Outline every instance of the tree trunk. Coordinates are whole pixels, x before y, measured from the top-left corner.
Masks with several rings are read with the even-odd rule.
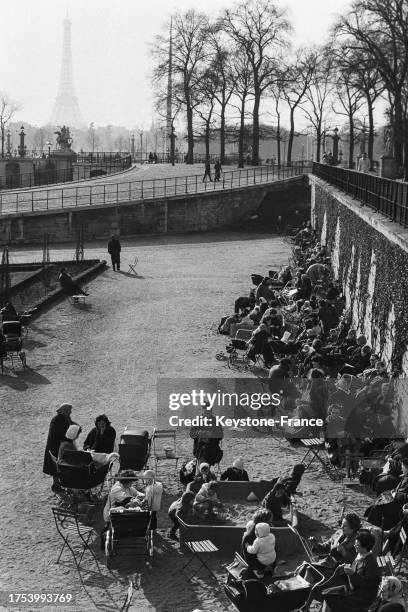
[[[374,127],[373,108],[373,104],[370,97],[368,93],[366,96],[368,111],[368,157],[370,161],[370,170],[374,169],[373,168],[373,159],[374,137]]]
[[[5,128],[3,124],[1,126],[1,157],[4,158],[4,152],[5,134]]]
[[[254,94],[253,119],[252,149],[252,165],[256,166],[259,165],[259,116],[260,100],[261,94],[258,87],[255,87]]]
[[[394,97],[394,155],[398,166],[400,169],[403,165],[403,155],[404,133],[404,119],[403,112],[402,99],[401,92],[397,92]]]
[[[225,110],[226,106],[224,102],[221,107],[220,122],[220,162],[222,166],[225,162]]]
[[[354,144],[354,125],[353,118],[351,115],[349,118],[349,133],[350,137],[349,142],[349,163],[348,168],[353,169]]]
[[[321,125],[319,124],[316,129],[316,161],[320,163],[321,157],[321,144],[322,136],[321,129]],[[312,146],[313,148],[313,143]]]
[[[277,117],[278,121],[277,128],[277,156],[278,168],[282,167],[281,166],[281,141],[280,122],[280,113],[278,113]]]
[[[287,165],[289,166],[291,165],[291,161],[292,149],[294,137],[294,108],[290,108],[290,130],[288,142],[287,159]]]
[[[194,164],[194,144],[193,121],[193,111],[190,100],[190,93],[187,87],[184,92],[186,104],[187,126],[187,142],[188,146],[186,164]]]
[[[241,102],[240,120],[240,124],[238,144],[238,168],[244,168],[244,142],[245,120],[245,102],[246,96],[243,96]]]
[[[210,161],[210,122],[209,118],[206,122],[205,133],[205,147],[206,157],[206,161]]]

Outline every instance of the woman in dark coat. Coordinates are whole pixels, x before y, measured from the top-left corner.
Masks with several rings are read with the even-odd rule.
[[[107,453],[113,452],[116,435],[116,430],[112,427],[108,418],[105,414],[103,414],[96,417],[95,422],[95,427],[88,433],[83,446],[84,450],[92,450],[96,452]]]
[[[71,418],[72,405],[68,404],[62,404],[57,410],[57,415],[53,417],[50,424],[44,457],[43,470],[44,473],[53,477],[53,481],[52,490],[55,491],[61,489],[53,461],[50,455],[50,451],[54,457],[57,458],[61,442],[65,440],[65,434],[71,424],[74,424]]]
[[[333,612],[361,612],[369,607],[373,603],[376,598],[381,579],[381,573],[376,561],[372,553],[372,549],[375,543],[375,537],[368,531],[361,530],[356,536],[356,548],[357,556],[352,565],[346,565],[343,570],[346,576],[351,589],[345,595],[331,594],[323,595],[326,605],[323,610]]]

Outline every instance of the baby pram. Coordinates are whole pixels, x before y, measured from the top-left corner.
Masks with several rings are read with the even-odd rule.
[[[16,359],[20,360],[23,367],[26,367],[26,355],[24,350],[23,352],[22,327],[22,323],[18,320],[13,321],[4,321],[2,327],[2,332],[4,339],[0,347],[0,359],[2,363],[7,359],[11,360],[12,367],[14,367],[14,360]]]
[[[147,430],[141,428],[127,427],[120,438],[119,445],[120,469],[130,469],[140,471],[146,467],[150,454],[151,442],[151,438]]]
[[[224,587],[226,595],[240,612],[269,612],[273,611],[280,612],[289,612],[301,608],[308,599],[311,590],[316,584],[324,582],[324,576],[315,568],[307,564],[303,564],[293,572],[285,575],[268,577],[258,580],[247,578],[250,574],[248,566],[242,557],[236,552],[234,561],[227,567],[228,577]]]
[[[154,544],[153,541],[153,533],[150,528],[151,518],[151,511],[141,511],[136,508],[131,509],[119,508],[112,508],[109,515],[110,519],[105,541],[105,550],[106,562],[108,569],[111,565],[112,557],[122,550],[126,549],[132,554],[132,558],[138,556],[145,560],[147,564],[151,565],[153,561]]]

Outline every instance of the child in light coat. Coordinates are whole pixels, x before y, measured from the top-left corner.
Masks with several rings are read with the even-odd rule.
[[[249,567],[252,569],[257,577],[263,576],[265,569],[269,566],[274,566],[276,562],[275,540],[275,536],[270,533],[270,527],[268,523],[258,523],[255,527],[255,531],[256,537],[252,545],[247,545],[247,550],[250,555],[256,555],[253,557],[251,556],[248,560]]]

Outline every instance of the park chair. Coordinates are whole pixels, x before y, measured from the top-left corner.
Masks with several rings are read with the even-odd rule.
[[[97,534],[92,527],[85,526],[80,524],[78,514],[72,511],[65,509],[53,507],[52,509],[57,531],[63,541],[63,544],[56,562],[59,563],[62,555],[66,547],[70,550],[76,566],[79,572],[81,562],[86,551],[89,551],[95,561],[98,562],[90,545],[92,536]]]
[[[167,429],[159,430],[161,429],[154,429],[152,437],[153,451],[153,456],[155,463],[155,471],[157,475],[158,462],[163,461],[175,461],[175,471],[177,474],[178,462],[180,458],[177,452],[176,437],[176,431]],[[160,448],[157,445],[167,440],[168,442],[168,447]]]
[[[129,268],[128,273],[134,274],[136,276],[138,275],[135,269],[139,261],[137,255],[134,259],[133,263],[129,263]]]

